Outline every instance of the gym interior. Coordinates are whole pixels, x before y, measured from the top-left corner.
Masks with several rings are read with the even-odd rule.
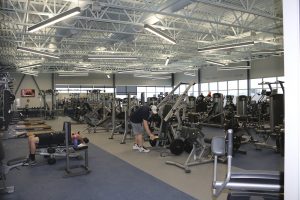
[[[2,200],[67,199],[181,199],[218,200],[300,199],[300,147],[299,127],[300,69],[300,4],[298,0],[281,1],[241,0],[162,0],[156,1],[138,0],[1,0],[0,11],[1,20],[0,45],[0,195]],[[132,121],[132,116],[144,107],[148,118],[141,121],[143,143],[137,142],[135,125]]]

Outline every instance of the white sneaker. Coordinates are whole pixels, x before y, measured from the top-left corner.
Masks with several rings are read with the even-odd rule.
[[[150,150],[142,146],[143,147],[139,147],[139,152],[143,152],[147,153],[151,151]]]
[[[134,150],[139,150],[141,148],[136,144],[134,144],[132,148]]]

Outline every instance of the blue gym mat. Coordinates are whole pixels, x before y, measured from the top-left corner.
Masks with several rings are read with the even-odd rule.
[[[91,170],[90,174],[81,176],[66,178],[61,177],[64,175],[65,160],[58,160],[55,165],[49,165],[45,163],[43,158],[37,157],[40,164],[30,167],[21,167],[20,170],[11,170],[7,176],[8,185],[15,185],[15,192],[11,194],[0,195],[0,199],[5,200],[95,200],[119,200],[117,199],[128,200],[140,199],[147,200],[189,200],[194,198],[185,193],[180,191],[173,187],[144,172],[109,153],[108,153],[92,144],[89,144],[89,165]],[[24,155],[28,152],[26,139],[15,139],[3,141],[6,152],[6,159]],[[75,163],[80,161],[74,161]]]

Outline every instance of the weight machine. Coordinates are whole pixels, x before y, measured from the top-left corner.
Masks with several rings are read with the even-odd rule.
[[[278,81],[274,82],[264,82],[260,84],[263,85],[268,85],[269,89],[270,89],[269,102],[268,101],[269,107],[269,123],[260,125],[256,130],[256,133],[260,134],[263,139],[263,141],[254,143],[254,144],[257,149],[262,148],[267,148],[275,150],[276,152],[280,152],[282,156],[283,155],[283,151],[284,129],[284,90],[283,81]],[[275,84],[279,84],[283,92],[283,94],[278,94],[276,90],[271,86]],[[271,138],[275,136],[275,144],[271,144]]]
[[[181,136],[180,130],[182,129],[183,123],[186,119],[186,115],[187,107],[186,99],[188,98],[187,94],[189,90],[195,83],[189,83],[184,92],[178,97],[173,105],[167,103],[168,100],[171,99],[174,92],[182,83],[180,82],[157,106],[159,110],[158,113],[160,117],[161,121],[160,123],[159,134],[158,133],[159,138],[149,142],[153,148],[154,147],[170,145],[170,149],[171,153],[177,155],[181,154],[184,150],[184,139],[188,139]]]
[[[272,171],[249,171],[233,172],[232,169],[233,143],[233,130],[229,129],[227,132],[227,140],[223,137],[214,137],[211,144],[211,149],[214,156],[214,166],[213,181],[212,186],[213,196],[217,198],[225,189],[229,191],[227,198],[228,200],[249,199],[253,199],[250,197],[257,197],[272,200],[283,200],[284,182],[284,177],[282,172]],[[227,155],[227,173],[225,179],[221,181],[217,180],[217,173],[218,157]]]
[[[113,102],[113,98],[111,94],[102,93],[100,94],[96,93],[97,95],[98,100],[101,99],[101,101],[97,103],[93,102],[88,112],[84,114],[84,120],[87,124],[88,128],[87,126],[88,133],[94,132],[95,134],[98,130],[102,130],[109,131],[110,121],[112,113]],[[85,103],[89,105],[91,104],[87,103]]]
[[[180,129],[181,135],[185,139],[183,144],[180,145],[176,148],[183,148],[186,152],[190,152],[188,157],[184,163],[182,163],[171,161],[166,161],[166,164],[171,165],[173,165],[183,169],[187,173],[191,173],[190,166],[200,165],[201,164],[205,164],[213,161],[213,157],[210,150],[210,140],[206,138],[205,137],[205,136],[201,130],[202,126],[196,125],[196,127],[191,127],[183,126],[181,130]],[[190,146],[192,146],[192,149],[190,149]]]
[[[223,107],[224,103],[223,104],[224,100],[223,94],[219,93],[214,93],[211,102],[210,100],[206,100],[206,104],[207,108],[206,112],[202,113],[201,112],[200,120],[200,124],[203,125],[217,127],[223,127],[224,119]]]
[[[127,98],[123,99],[122,103],[122,107],[119,101],[119,104],[113,103],[112,116],[112,128],[111,135],[108,139],[114,139],[114,136],[116,132],[123,132],[123,136],[121,141],[120,144],[125,144],[126,142],[127,135],[131,133],[131,126],[129,122],[130,118],[131,112],[135,111],[139,106],[139,102],[137,98],[133,97],[132,98],[130,93],[127,93]]]
[[[6,75],[2,77],[0,81],[0,130],[4,127],[5,130],[7,130],[10,123],[12,119],[12,113],[13,115],[12,108],[12,104],[13,104],[15,99],[15,95],[13,93],[12,95],[10,84],[12,80],[10,79],[8,75]]]

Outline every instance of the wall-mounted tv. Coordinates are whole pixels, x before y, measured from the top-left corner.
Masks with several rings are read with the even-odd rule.
[[[35,89],[21,89],[21,97],[35,97]]]

